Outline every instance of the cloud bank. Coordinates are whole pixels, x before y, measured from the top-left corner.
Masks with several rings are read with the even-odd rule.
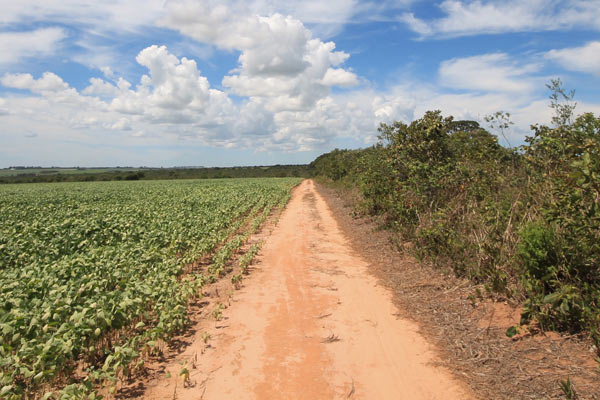
[[[599,29],[596,2],[575,1],[570,9],[557,1],[544,8],[547,2],[443,1],[440,6],[443,16],[429,21],[404,12],[411,1],[360,2],[353,0],[333,0],[326,4],[314,1],[284,3],[272,1],[139,1],[127,2],[112,0],[100,10],[91,13],[87,2],[71,0],[35,3],[25,0],[35,10],[9,5],[0,17],[0,25],[13,26],[27,20],[64,22],[73,17],[76,28],[84,31],[77,43],[85,51],[72,58],[95,69],[98,75],[90,78],[87,87],[77,89],[68,83],[68,77],[51,72],[36,74],[12,69],[20,60],[42,58],[61,48],[72,32],[58,26],[0,33],[0,66],[11,65],[11,71],[0,75],[0,84],[9,91],[0,96],[0,115],[7,136],[80,143],[88,145],[169,146],[178,143],[216,147],[286,152],[326,149],[341,138],[351,139],[353,143],[365,145],[375,143],[378,123],[399,120],[407,122],[434,108],[461,119],[482,120],[485,115],[500,110],[511,111],[516,124],[510,142],[517,143],[523,138],[531,122],[548,122],[550,111],[538,92],[548,77],[542,74],[544,63],[556,63],[568,70],[598,74],[600,42],[592,41],[578,47],[557,49],[519,59],[502,51],[449,58],[438,63],[431,80],[409,79],[380,89],[347,66],[350,55],[325,38],[351,22],[384,20],[391,9],[401,13],[400,19],[423,38],[546,29],[567,29],[581,23],[592,29]],[[211,82],[195,60],[168,45],[146,44],[127,57],[137,64],[137,73],[126,78],[111,66],[126,60],[110,46],[92,44],[99,38],[125,32],[135,36],[149,28],[174,32],[198,46],[234,56],[234,67]],[[580,103],[580,109],[598,110],[597,105]],[[20,150],[6,142],[6,149]]]

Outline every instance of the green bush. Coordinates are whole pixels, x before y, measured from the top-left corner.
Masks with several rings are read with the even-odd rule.
[[[365,212],[385,215],[388,228],[396,230],[404,241],[413,241],[415,255],[422,261],[443,267],[452,267],[457,274],[485,284],[489,289],[524,301],[523,323],[535,317],[543,328],[576,331],[587,329],[597,341],[600,330],[600,119],[589,113],[573,118],[572,94],[566,94],[557,79],[549,87],[552,91],[551,106],[555,111],[554,126],[532,125],[533,134],[519,150],[501,147],[496,137],[473,121],[454,121],[452,117],[443,117],[439,111],[431,111],[409,124],[398,122],[380,125],[380,142],[371,148],[360,150],[337,150],[321,156],[311,165],[317,174],[355,185],[362,195],[361,207]],[[510,127],[509,114],[500,112],[504,119],[503,129]]]
[[[518,246],[518,253],[524,268],[523,277],[535,286],[534,291],[546,291],[551,288],[550,284],[557,276],[559,262],[556,247],[556,235],[551,227],[538,223],[529,223],[523,227],[519,234],[521,240]]]

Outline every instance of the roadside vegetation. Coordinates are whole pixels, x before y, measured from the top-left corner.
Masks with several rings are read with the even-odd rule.
[[[160,355],[169,339],[189,325],[188,307],[200,300],[204,284],[216,281],[232,272],[231,261],[258,229],[274,208],[283,206],[290,197],[290,189],[301,181],[296,178],[277,179],[206,180],[9,185],[0,186],[0,399],[41,398],[45,399],[100,398],[97,388],[103,387],[113,394],[119,382],[141,372],[149,356]],[[241,259],[240,267],[243,273],[259,248],[255,243]],[[239,274],[236,284],[243,278]]]
[[[295,165],[247,166],[231,167],[163,168],[60,168],[18,167],[0,170],[0,184],[21,183],[66,182],[120,181],[145,180],[201,179],[246,178],[291,177],[310,177],[310,170],[308,165]]]
[[[524,146],[508,148],[501,145],[511,124],[509,114],[501,111],[485,119],[503,138],[499,138],[473,121],[456,121],[451,117],[444,117],[440,111],[431,111],[409,124],[398,122],[380,125],[380,142],[375,146],[360,150],[335,150],[316,159],[312,164],[317,175],[355,187],[360,192],[362,212],[383,217],[388,228],[397,231],[401,248],[409,250],[421,261],[452,269],[456,274],[482,284],[487,291],[511,298],[523,305],[521,324],[508,330],[507,335],[514,335],[524,328],[588,333],[599,348],[600,342],[600,119],[589,112],[575,117],[574,93],[565,91],[559,79],[550,82],[550,106],[554,111],[552,126],[534,124]]]

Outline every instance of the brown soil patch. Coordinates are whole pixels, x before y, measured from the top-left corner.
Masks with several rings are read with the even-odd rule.
[[[562,336],[556,333],[519,334],[514,341],[505,335],[507,327],[518,324],[519,308],[504,303],[504,299],[481,299],[476,297],[476,286],[470,282],[428,266],[421,265],[408,255],[411,245],[402,246],[404,255],[392,244],[395,239],[391,233],[378,229],[378,221],[368,217],[359,217],[353,206],[357,199],[353,193],[319,184],[316,188],[326,200],[342,230],[349,239],[353,249],[369,261],[368,270],[379,278],[379,282],[390,289],[400,317],[416,321],[420,327],[419,332],[438,348],[442,356],[439,363],[469,383],[472,390],[480,399],[565,399],[560,387],[560,381],[569,378],[573,381],[580,399],[600,399],[600,376],[594,348],[590,340],[582,336]]]
[[[506,331],[510,327],[519,325],[522,308],[511,305],[501,302],[485,302],[476,309],[473,314],[476,318],[478,328],[499,328]],[[485,308],[483,316],[477,318],[481,307]]]

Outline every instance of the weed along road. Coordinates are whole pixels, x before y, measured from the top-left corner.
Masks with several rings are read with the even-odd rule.
[[[328,207],[311,180],[305,180],[294,190],[292,198],[265,242],[251,273],[244,281],[241,290],[232,292],[228,307],[222,311],[222,319],[197,332],[195,341],[166,368],[170,372],[155,382],[151,382],[144,396],[149,399],[353,399],[468,399],[473,397],[467,388],[446,370],[435,366],[437,354],[419,334],[417,326],[412,322],[398,318],[390,295],[367,271],[367,261],[353,251],[339,228]],[[189,380],[185,385],[178,372],[184,365],[189,372]]]

